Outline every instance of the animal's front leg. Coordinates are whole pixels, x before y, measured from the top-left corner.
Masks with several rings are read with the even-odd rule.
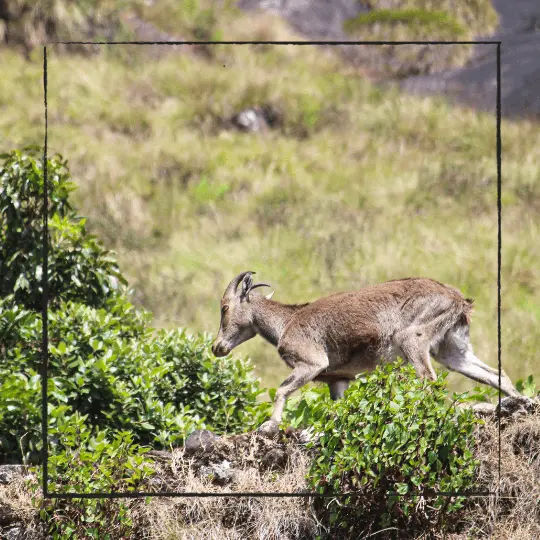
[[[321,353],[316,355],[312,355],[309,361],[298,362],[298,360],[292,361],[289,356],[289,363],[294,365],[293,371],[283,382],[277,390],[274,403],[274,409],[270,419],[262,424],[257,431],[270,435],[276,433],[282,418],[283,410],[288,396],[296,390],[300,388],[313,379],[328,366],[328,360],[325,354]]]

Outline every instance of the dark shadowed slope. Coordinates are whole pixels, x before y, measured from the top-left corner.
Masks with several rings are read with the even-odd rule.
[[[479,36],[478,39],[502,40],[502,111],[505,116],[530,116],[540,118],[540,0],[493,0],[493,4],[499,15],[500,25],[495,34],[490,36]],[[442,94],[482,110],[494,110],[496,102],[496,45],[478,45],[472,59],[463,67],[425,75],[411,76],[400,82],[401,86],[409,92],[423,94]],[[238,5],[245,9],[261,9],[280,14],[298,31],[310,39],[333,40],[347,40],[351,38],[343,31],[343,22],[368,9],[355,0],[312,0],[239,0]],[[352,47],[342,47],[344,54],[351,60],[361,64],[361,58],[354,54]]]
[[[496,33],[486,39],[501,40],[502,111],[505,116],[530,116],[540,118],[540,2],[536,0],[493,0],[493,4],[499,14],[500,24]],[[495,45],[479,45],[472,60],[464,67],[436,74],[406,78],[402,85],[406,90],[421,93],[443,93],[478,108],[489,110],[495,109],[496,97],[496,60]]]

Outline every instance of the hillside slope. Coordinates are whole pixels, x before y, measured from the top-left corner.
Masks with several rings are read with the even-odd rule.
[[[231,277],[249,268],[275,287],[277,300],[296,302],[393,278],[416,275],[432,277],[455,286],[475,299],[471,338],[479,357],[494,366],[497,358],[496,299],[497,249],[495,125],[492,115],[451,107],[441,99],[419,98],[376,87],[332,51],[310,47],[278,46],[178,46],[165,48],[124,45],[87,48],[84,54],[49,47],[49,150],[67,156],[78,187],[76,202],[91,228],[118,252],[121,266],[134,288],[133,299],[154,312],[158,326],[180,326],[216,332],[219,321],[219,297]],[[540,130],[535,122],[505,122],[503,126],[503,366],[513,380],[535,372],[540,302],[536,269],[539,265],[538,237]],[[5,80],[0,89],[1,150],[42,142],[41,50],[34,50],[27,61],[16,50],[0,49]],[[165,32],[184,36],[207,35],[222,39],[288,39],[297,37],[280,18],[265,14],[242,13],[224,3],[214,10],[203,5],[188,13],[151,4],[136,15]],[[238,349],[252,356],[266,385],[277,385],[288,372],[271,346],[256,338]],[[250,108],[246,118],[258,117],[263,128],[256,132],[237,115]],[[465,388],[470,383],[457,375],[451,380],[454,388]]]

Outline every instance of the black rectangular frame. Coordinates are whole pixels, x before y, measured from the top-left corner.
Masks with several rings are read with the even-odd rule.
[[[43,56],[44,124],[45,124],[43,162],[44,181],[42,222],[43,226],[42,246],[43,262],[42,285],[43,291],[42,314],[42,364],[41,369],[42,389],[42,496],[47,499],[65,499],[134,498],[155,496],[162,497],[312,497],[324,498],[341,497],[361,494],[354,491],[324,495],[309,491],[292,493],[282,492],[224,492],[220,493],[206,492],[116,492],[76,493],[72,492],[58,493],[48,491],[48,399],[47,395],[48,377],[48,281],[48,188],[47,179],[48,125],[47,94],[48,90],[47,69],[47,45],[43,46]],[[501,40],[482,40],[480,41],[96,41],[53,41],[50,45],[222,45],[324,45],[328,46],[351,45],[363,45],[367,46],[382,45],[496,45],[496,151],[497,173],[497,329],[498,369],[499,383],[497,417],[498,431],[498,483],[500,487],[501,469],[501,419],[500,415],[501,393],[500,389],[502,368],[501,357],[501,300],[502,206],[501,202],[502,180],[501,105]],[[421,492],[402,495],[391,491],[387,494],[407,497],[423,495],[429,497],[440,496],[453,497],[457,496],[476,497],[496,496],[500,498],[512,498],[500,493],[499,487],[496,492],[482,491],[432,492],[428,494]]]

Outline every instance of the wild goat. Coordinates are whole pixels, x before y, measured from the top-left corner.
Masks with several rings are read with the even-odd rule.
[[[411,363],[419,377],[434,380],[436,375],[430,361],[430,354],[450,370],[456,371],[478,382],[499,388],[498,371],[481,362],[474,354],[469,339],[469,325],[472,300],[466,298],[456,289],[428,278],[409,278],[391,281],[350,292],[337,293],[306,304],[283,304],[270,299],[273,293],[265,296],[250,293],[256,288],[270,285],[263,283],[253,284],[252,271],[241,273],[230,282],[222,297],[220,329],[211,350],[217,356],[225,356],[236,346],[258,334],[277,347],[278,353],[292,371],[276,392],[274,410],[270,420],[264,423],[259,429],[268,433],[277,431],[287,396],[310,381],[322,381],[328,383],[332,399],[341,398],[352,379],[360,372],[373,369],[380,362],[394,360],[398,354]],[[505,373],[501,373],[501,391],[512,396],[520,396]]]

